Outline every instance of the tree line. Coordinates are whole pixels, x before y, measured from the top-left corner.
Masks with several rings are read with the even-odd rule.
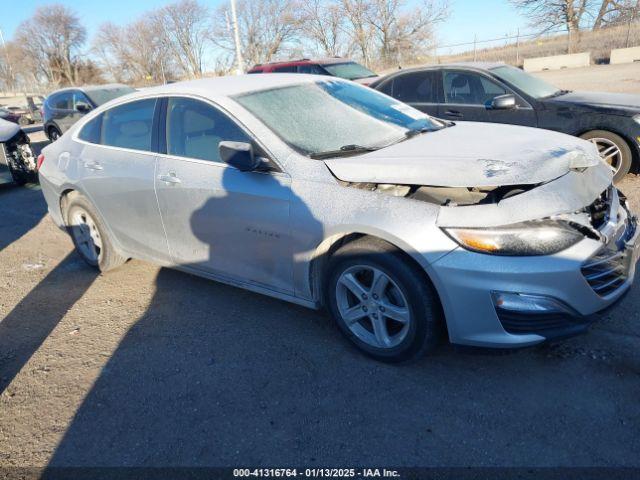
[[[135,84],[151,84],[180,79],[198,78],[206,74],[227,74],[234,68],[235,50],[229,1],[224,1],[216,9],[199,0],[180,0],[146,13],[128,24],[120,25],[109,23],[101,24],[91,39],[79,15],[68,7],[58,4],[39,7],[30,18],[19,25],[14,36],[0,56],[0,81],[5,89],[32,89],[36,86],[53,87],[111,81]],[[374,68],[404,63],[433,48],[435,25],[445,20],[449,11],[447,0],[237,0],[237,14],[242,56],[247,67],[277,59],[299,58],[305,56],[350,56]]]

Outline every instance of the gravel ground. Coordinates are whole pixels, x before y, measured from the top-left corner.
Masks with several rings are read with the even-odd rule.
[[[603,65],[593,65],[589,67],[540,72],[533,74],[563,89],[573,90],[594,91],[602,91],[626,93],[640,93],[640,63],[633,63],[631,64]]]
[[[70,239],[53,225],[37,185],[19,189],[6,184],[0,188],[0,466],[221,466],[225,465],[298,466],[390,465],[399,466],[637,466],[640,447],[640,294],[637,282],[617,308],[601,316],[588,334],[547,345],[506,353],[444,345],[417,365],[391,366],[374,362],[351,348],[325,314],[135,260],[103,276],[88,268],[73,251]],[[631,176],[621,185],[635,206],[640,206],[640,182]]]

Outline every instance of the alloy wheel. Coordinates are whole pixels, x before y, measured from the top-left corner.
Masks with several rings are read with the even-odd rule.
[[[599,137],[589,139],[597,148],[601,158],[611,166],[615,173],[618,171],[622,163],[622,152],[616,143],[608,139]]]
[[[373,347],[386,349],[396,347],[406,338],[412,319],[410,308],[405,295],[397,283],[384,272],[374,267],[366,265],[357,265],[349,268],[342,273],[338,279],[336,286],[336,296],[337,306],[342,319],[351,332],[362,341]]]
[[[98,230],[95,221],[88,212],[81,208],[75,208],[72,214],[70,225],[71,231],[78,249],[82,255],[90,261],[97,264],[99,262],[102,252],[102,241]]]

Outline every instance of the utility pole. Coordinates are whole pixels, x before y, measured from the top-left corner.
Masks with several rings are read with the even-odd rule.
[[[232,25],[234,32],[234,38],[236,50],[237,67],[236,74],[241,76],[244,72],[244,66],[241,49],[239,32],[237,18],[236,8],[236,4],[235,0],[230,0],[231,6]]]

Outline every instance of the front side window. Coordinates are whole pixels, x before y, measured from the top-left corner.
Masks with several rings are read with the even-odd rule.
[[[326,75],[327,73],[323,68],[319,66],[314,64],[307,64],[305,65],[299,65],[298,68],[298,73],[310,74],[321,75]]]
[[[325,64],[324,68],[333,76],[344,78],[349,80],[353,80],[377,76],[374,72],[355,62],[347,62],[343,63]]]
[[[111,108],[103,113],[102,127],[101,144],[106,145],[137,150],[152,151],[152,129],[154,112],[156,99],[147,99],[128,103]]]
[[[219,143],[223,141],[252,142],[247,134],[234,122],[226,115],[210,105],[196,99],[175,97],[168,100],[166,125],[167,153],[171,155],[220,162],[219,151]]]
[[[395,77],[393,81],[393,90],[392,96],[400,101],[408,103],[436,103],[436,84],[437,72],[410,72],[412,73],[401,74]]]
[[[86,105],[91,106],[89,99],[81,92],[75,92],[73,95],[73,109],[76,109],[77,105],[81,103]]]
[[[445,99],[446,103],[459,104],[482,105],[488,105],[496,96],[503,95],[507,93],[506,89],[500,85],[479,74],[459,71],[446,71],[444,74],[444,85]]]
[[[236,96],[235,100],[260,120],[293,148],[304,154],[311,155],[355,145],[374,148],[381,148],[392,142],[401,141],[411,130],[429,130],[441,128],[443,124],[414,108],[367,87],[343,81],[320,81],[249,93]]]

